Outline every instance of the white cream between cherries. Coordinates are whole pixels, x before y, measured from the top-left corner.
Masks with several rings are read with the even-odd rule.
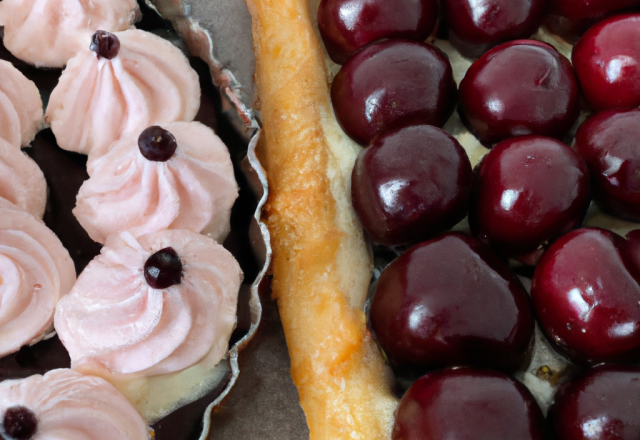
[[[86,440],[149,440],[149,428],[141,416],[126,398],[104,379],[83,375],[68,369],[51,370],[43,376],[37,375],[18,380],[7,380],[0,383],[0,417],[4,417],[7,410],[18,407],[26,408],[35,415],[37,422],[37,429],[33,440],[43,439]]]
[[[43,122],[43,104],[38,90],[35,84],[27,78],[9,62],[0,60],[0,97],[0,137],[16,147],[28,146],[42,126]]]
[[[62,245],[56,235],[39,220],[2,199],[0,203],[0,357],[19,350],[23,346],[43,336],[50,328],[53,322],[55,305],[61,297],[68,293],[76,279],[74,266],[68,252]]]
[[[205,234],[221,243],[230,231],[230,217],[231,209],[238,195],[238,189],[228,149],[211,129],[198,122],[179,122],[159,125],[174,135],[178,146],[174,155],[165,162],[149,161],[142,155],[138,146],[138,136],[130,137],[114,145],[107,154],[88,163],[88,170],[91,177],[81,186],[77,199],[77,205],[73,212],[93,240],[103,243],[109,235],[126,230],[137,236],[163,229],[187,229]]]
[[[169,42],[153,34],[138,29],[114,33],[120,43],[118,55],[111,59],[102,58],[90,49],[90,38],[85,43],[85,48],[70,60],[50,98],[44,119],[51,127],[61,148],[89,155],[90,161],[105,154],[114,142],[128,136],[136,136],[143,130],[151,125],[181,121],[192,121],[198,111],[200,103],[200,90],[198,77],[183,53]]]
[[[4,26],[4,45],[15,57],[38,67],[63,67],[75,54],[89,46],[89,39],[96,30],[101,29],[112,32],[121,31],[132,28],[139,11],[137,2],[133,0],[4,0],[0,2],[0,25]]]

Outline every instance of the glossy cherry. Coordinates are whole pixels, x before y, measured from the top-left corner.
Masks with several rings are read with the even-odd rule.
[[[469,219],[472,232],[478,237],[503,253],[516,258],[535,251],[548,242],[581,225],[590,202],[589,179],[586,164],[582,158],[567,145],[552,138],[537,136],[523,136],[502,141],[485,156],[476,170]]]
[[[640,105],[640,14],[626,14],[604,20],[589,29],[574,47],[572,54],[572,61],[584,96],[590,105],[596,110],[600,111],[608,109],[636,107]]]
[[[530,347],[534,328],[533,312],[524,288],[503,262],[479,241],[461,233],[448,233],[430,241],[414,246],[391,263],[383,272],[378,282],[370,313],[370,324],[380,344],[394,365],[418,368],[457,365],[484,366],[501,369],[510,369],[519,366]]]
[[[16,440],[29,440],[33,438],[37,432],[38,424],[36,416],[29,408],[22,406],[15,406],[7,409],[3,418],[3,430],[7,435]]]
[[[177,142],[174,136],[168,131],[159,126],[151,126],[146,129],[139,135],[138,142],[139,149],[141,153],[147,160],[161,162],[167,161],[174,155],[177,148]]]
[[[559,438],[563,440],[589,440],[593,439],[612,440],[632,440],[640,438],[640,368],[609,365],[590,369],[562,386],[557,392],[554,403],[549,412],[549,417]]]
[[[543,16],[545,0],[485,0],[481,2],[473,0],[443,0],[443,7],[449,27],[449,40],[464,57],[477,58],[493,46],[509,40],[527,38],[534,34],[541,23]]]
[[[590,118],[580,126],[576,134],[575,143],[575,148],[585,159],[592,178],[594,197],[604,209],[618,216],[634,221],[640,221],[640,150],[638,140],[638,127],[640,127],[640,109],[631,110],[612,110],[600,113]]]
[[[455,138],[438,128],[426,125],[418,125],[389,131],[375,138],[369,147],[360,153],[353,168],[351,186],[353,205],[365,229],[375,242],[387,245],[413,244],[433,237],[449,229],[465,217],[472,183],[472,168],[466,153]]]
[[[640,6],[640,0],[552,0],[548,6],[551,12],[557,14],[564,16],[570,20],[599,19],[613,12],[632,7]]]
[[[596,228],[586,228],[571,232],[558,239],[543,255],[536,269],[532,282],[531,295],[540,324],[557,349],[572,360],[582,364],[594,364],[604,362],[627,362],[640,360],[640,250],[639,231],[630,232],[628,241],[609,231]]]
[[[332,60],[339,64],[344,64],[357,50],[374,41],[385,38],[405,38],[423,42],[430,34],[436,23],[438,16],[438,0],[322,0],[319,6],[317,17],[320,33],[328,53]]]
[[[164,289],[180,283],[182,279],[183,271],[183,265],[176,251],[172,247],[167,247],[156,252],[149,257],[145,263],[144,268],[144,276],[149,286],[155,289]]]
[[[510,137],[532,134],[562,138],[576,121],[580,111],[580,97],[578,85],[570,63],[551,46],[544,43],[530,40],[518,40],[499,45],[486,53],[471,66],[460,84],[460,110],[463,121],[482,143],[488,146]]]
[[[401,399],[397,412],[392,434],[392,440],[415,440],[419,439],[438,440],[549,440],[549,428],[535,399],[526,387],[516,380],[502,373],[488,370],[477,370],[469,368],[458,368],[433,372],[415,381]]]
[[[114,58],[118,55],[120,47],[120,42],[117,36],[106,31],[98,30],[93,35],[91,40],[90,49],[96,53],[99,58],[104,58],[110,60]]]
[[[399,40],[384,40],[367,46],[352,57],[342,68],[334,79],[331,90],[331,97],[336,116],[343,129],[349,136],[362,145],[368,145],[375,135],[400,125],[419,124],[442,126],[454,110],[456,101],[456,85],[453,79],[451,66],[446,56],[434,46],[419,42],[397,39]]]

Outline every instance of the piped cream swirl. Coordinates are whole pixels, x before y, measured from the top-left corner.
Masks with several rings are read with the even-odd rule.
[[[136,0],[2,0],[0,4],[0,25],[4,26],[4,45],[15,57],[38,67],[64,67],[68,60],[84,49],[88,48],[90,38],[95,31],[100,29],[112,32],[122,31],[132,28],[139,11]]]
[[[86,376],[68,369],[60,369],[47,372],[44,376],[36,375],[24,379],[4,381],[0,383],[0,417],[9,409],[17,407],[27,408],[36,416],[37,430],[33,440],[44,439],[91,440],[149,440],[149,429],[146,423],[129,401],[110,384],[102,378]]]
[[[198,77],[183,53],[169,42],[153,34],[138,29],[114,33],[121,43],[118,55],[111,59],[102,58],[87,47],[70,60],[50,98],[44,120],[50,124],[59,146],[64,149],[89,155],[92,160],[105,154],[114,142],[128,136],[136,136],[148,126],[179,121],[192,121],[200,106],[200,90]]]
[[[187,229],[205,234],[221,243],[229,232],[231,209],[238,195],[238,189],[228,149],[211,129],[198,122],[177,122],[160,126],[175,136],[178,146],[174,155],[165,162],[147,160],[139,151],[137,137],[130,137],[114,145],[108,153],[88,164],[88,169],[91,176],[80,189],[74,214],[93,240],[103,243],[109,235],[127,230],[136,236],[163,229]]]
[[[27,78],[9,62],[0,60],[0,99],[0,137],[16,147],[28,146],[42,126],[43,122],[43,104],[38,90],[35,84]],[[4,3],[4,0],[0,4]]]
[[[0,356],[14,352],[44,334],[53,324],[54,309],[59,299],[69,292],[75,280],[75,269],[68,252],[62,245],[56,235],[39,220],[3,200],[0,203]]]

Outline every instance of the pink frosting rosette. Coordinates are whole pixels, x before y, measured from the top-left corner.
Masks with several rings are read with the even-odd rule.
[[[177,122],[149,127],[140,136],[128,138],[114,145],[108,153],[88,164],[90,177],[79,190],[76,207],[73,212],[93,240],[103,243],[109,235],[126,230],[137,236],[164,229],[187,229],[205,234],[221,243],[229,232],[231,209],[238,195],[238,189],[228,149],[211,129],[198,122]],[[155,157],[148,151],[154,149],[161,153],[168,149],[163,157]]]
[[[42,218],[45,210],[47,198],[47,188],[46,181],[42,172],[36,163],[28,156],[19,149],[0,138],[0,198],[6,199],[13,204],[39,218]]]
[[[43,122],[43,104],[38,90],[35,84],[27,78],[9,62],[0,60],[0,97],[0,137],[16,147],[28,146],[42,126]],[[0,5],[4,4],[3,0]]]
[[[69,292],[76,278],[74,266],[69,254],[52,231],[45,226],[43,222],[0,198],[0,356],[18,351],[22,346],[35,342],[50,332],[53,321],[55,307],[59,299]]]
[[[86,44],[86,48],[70,59],[51,95],[44,119],[51,127],[61,148],[89,155],[91,160],[105,154],[114,142],[128,136],[135,136],[151,125],[181,121],[192,121],[200,106],[200,90],[198,77],[183,53],[169,42],[153,34],[139,30],[129,30],[112,34],[98,30]]]
[[[142,417],[127,399],[110,384],[102,378],[83,375],[68,369],[60,369],[47,372],[44,376],[36,375],[23,379],[0,382],[0,437],[9,438],[26,438],[37,440],[150,440],[149,429]]]
[[[64,67],[68,60],[87,47],[87,43],[96,30],[103,29],[111,32],[122,31],[132,28],[139,14],[138,3],[134,0],[2,0],[0,4],[0,25],[4,26],[4,45],[15,57],[38,67]]]

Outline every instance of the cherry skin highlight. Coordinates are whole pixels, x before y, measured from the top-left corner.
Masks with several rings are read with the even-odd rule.
[[[458,439],[489,440],[546,440],[550,439],[548,426],[536,401],[527,388],[516,380],[502,373],[488,370],[477,370],[470,368],[460,368],[442,370],[431,373],[415,381],[401,399],[397,412],[392,434],[392,440],[414,440],[418,439],[441,440]]]
[[[476,137],[487,147],[510,137],[533,134],[561,138],[569,131],[577,119],[580,111],[580,97],[578,85],[570,63],[550,45],[532,40],[518,40],[499,45],[486,53],[471,66],[460,84],[460,111],[463,122]]]
[[[104,58],[110,60],[114,58],[118,55],[120,47],[120,42],[117,36],[106,31],[98,30],[93,35],[91,41],[90,50],[94,51],[97,54],[98,58]]]
[[[627,14],[610,18],[602,21],[590,28],[573,48],[572,57],[573,64],[584,96],[589,104],[597,111],[619,108],[632,108],[640,105],[640,14]]]
[[[183,265],[176,251],[171,246],[158,251],[149,257],[145,263],[144,268],[144,276],[149,286],[155,289],[165,289],[181,282],[183,273]]]
[[[472,183],[472,171],[470,162],[464,150],[455,138],[438,128],[426,125],[417,125],[386,132],[378,137],[358,156],[352,174],[352,197],[353,205],[365,229],[374,241],[387,245],[413,244],[431,238],[449,229],[465,217]]]
[[[492,47],[505,41],[526,38],[534,34],[542,22],[545,0],[487,0],[480,2],[469,0],[444,0],[443,7],[449,28],[449,39],[456,49],[464,56],[471,58],[477,58]]]
[[[151,126],[144,130],[140,135],[138,139],[138,144],[140,152],[147,160],[161,162],[166,162],[174,155],[177,148],[177,142],[174,136],[168,131],[159,126]]]
[[[3,424],[4,432],[11,437],[17,440],[28,440],[33,438],[37,432],[38,422],[35,414],[29,409],[23,406],[15,406],[7,409],[3,419]]]
[[[444,366],[467,365],[508,370],[520,366],[530,348],[534,329],[533,311],[527,294],[518,279],[498,257],[479,241],[461,233],[450,233],[412,247],[389,265],[380,276],[371,308],[370,323],[377,340],[395,366],[419,370]]]
[[[556,394],[554,403],[549,412],[549,418],[561,440],[618,439],[640,439],[640,367],[606,365],[593,368],[581,374],[562,386]]]
[[[612,232],[596,228],[585,228],[573,231],[558,239],[543,255],[537,267],[532,281],[531,296],[541,326],[558,351],[577,363],[589,365],[605,362],[631,362],[640,360],[640,254],[640,231],[632,231],[626,240]]]
[[[487,154],[478,166],[474,178],[474,187],[470,209],[469,221],[473,234],[502,253],[515,258],[534,252],[550,241],[577,227],[582,223],[590,202],[589,178],[585,162],[575,151],[565,144],[552,138],[537,136],[523,136],[502,141]]]
[[[430,34],[435,26],[438,16],[438,0],[322,0],[317,13],[318,25],[322,39],[329,55],[333,61],[339,64],[344,64],[355,52],[371,42],[385,38],[405,38],[423,42]]]
[[[334,79],[331,89],[331,97],[337,119],[346,134],[363,146],[369,144],[375,135],[397,126],[424,124],[442,127],[453,111],[456,103],[456,86],[449,61],[443,53],[434,46],[419,42],[397,39],[399,40],[385,40],[369,45],[357,53],[344,65]]]
[[[600,113],[591,117],[580,126],[576,134],[575,147],[579,154],[584,157],[592,177],[594,197],[603,209],[617,216],[636,222],[640,221],[640,148],[638,148],[638,127],[640,127],[640,109],[630,110],[612,110]]]

